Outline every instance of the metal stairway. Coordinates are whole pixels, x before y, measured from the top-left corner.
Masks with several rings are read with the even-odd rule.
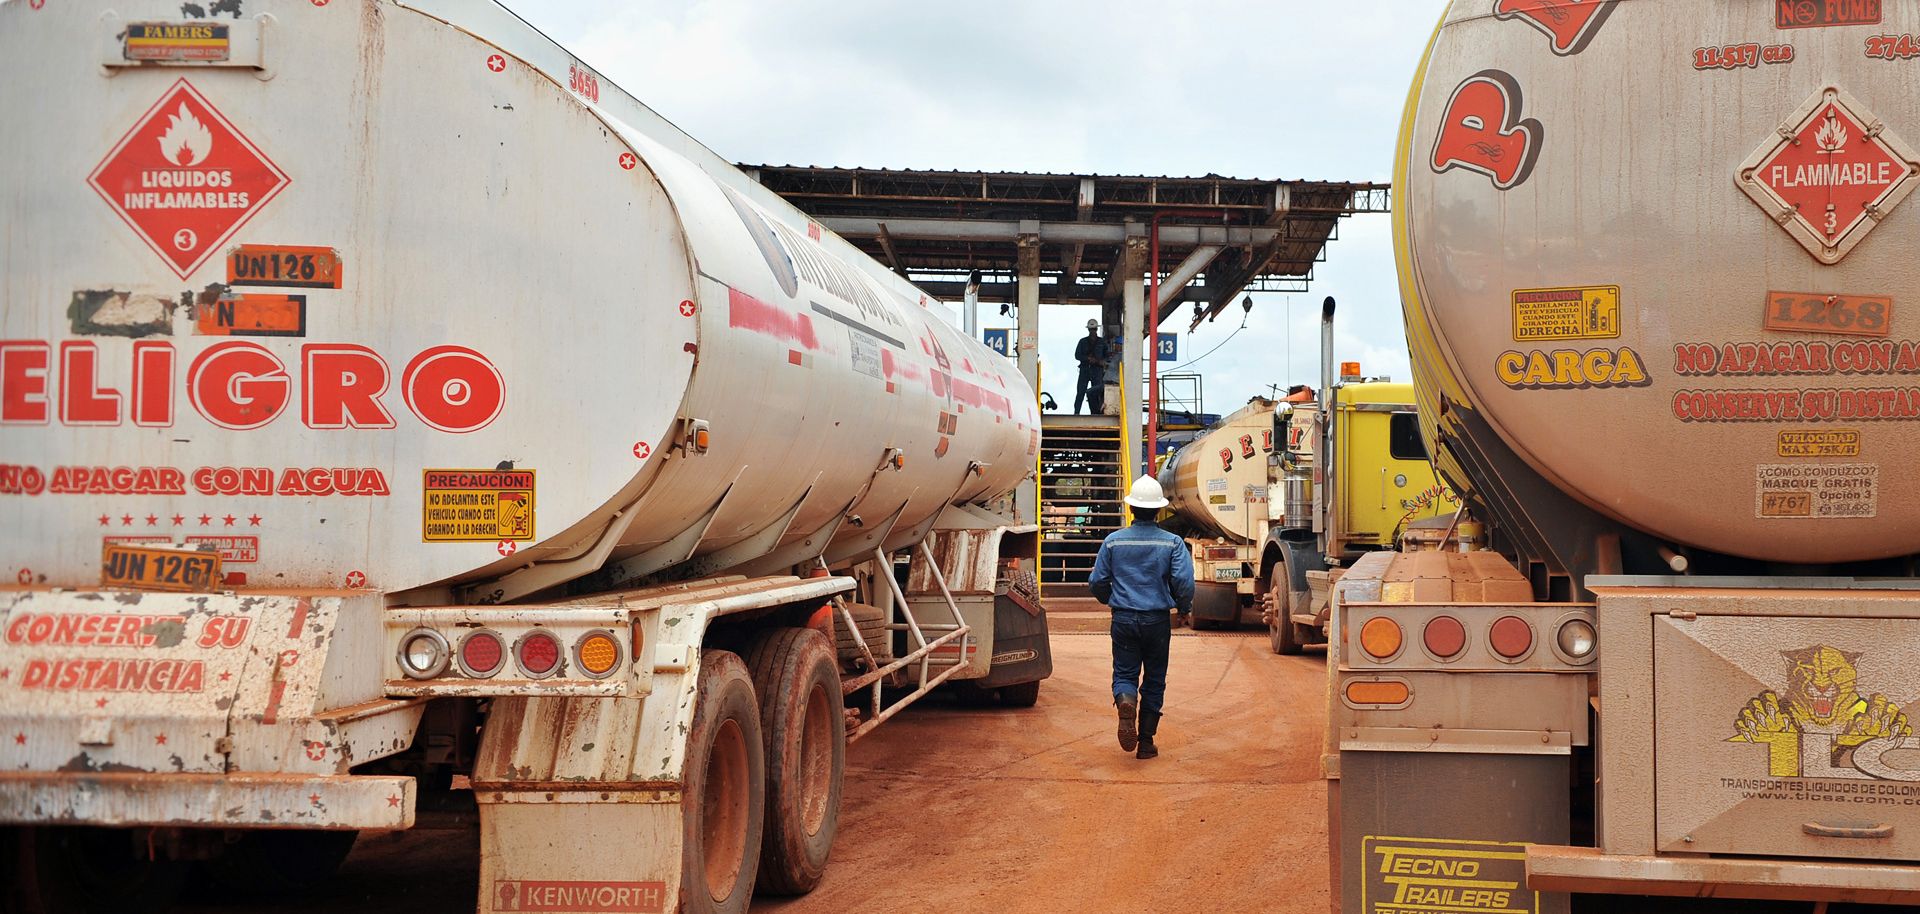
[[[1082,596],[1099,546],[1104,537],[1124,523],[1122,499],[1126,483],[1121,464],[1121,440],[1117,417],[1101,416],[1044,415],[1040,451],[1042,531],[1040,584],[1044,596]]]

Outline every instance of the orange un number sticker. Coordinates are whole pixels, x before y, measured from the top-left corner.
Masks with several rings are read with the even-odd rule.
[[[241,245],[229,251],[227,257],[227,281],[229,285],[242,286],[308,288],[340,288],[343,270],[338,251],[326,247],[270,245]]]
[[[1770,291],[1764,309],[1763,327],[1773,330],[1888,337],[1893,307],[1891,297]]]
[[[220,299],[197,308],[195,331],[197,335],[234,336],[299,337],[306,335],[306,296],[247,293]]]

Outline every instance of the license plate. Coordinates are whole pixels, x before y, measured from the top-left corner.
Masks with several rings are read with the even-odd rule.
[[[216,590],[222,579],[220,555],[216,552],[190,551],[175,549],[143,547],[108,543],[103,546],[101,581],[103,586],[152,590],[187,592],[208,592]]]
[[[1237,567],[1219,568],[1215,568],[1213,579],[1218,582],[1239,580],[1242,576],[1242,568]]]

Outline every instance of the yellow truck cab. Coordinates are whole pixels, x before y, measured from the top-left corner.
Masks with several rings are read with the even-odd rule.
[[[1341,363],[1341,383],[1329,384],[1336,407],[1331,430],[1323,426],[1319,401],[1284,404],[1275,414],[1275,437],[1280,443],[1272,458],[1270,503],[1277,514],[1261,546],[1256,584],[1274,652],[1296,654],[1304,645],[1324,643],[1331,587],[1347,566],[1367,552],[1393,549],[1411,524],[1454,512],[1458,498],[1437,479],[1422,438],[1412,384],[1361,378],[1358,362]],[[1319,453],[1332,453],[1331,474],[1320,464]],[[1327,319],[1330,328],[1331,302],[1328,298]]]

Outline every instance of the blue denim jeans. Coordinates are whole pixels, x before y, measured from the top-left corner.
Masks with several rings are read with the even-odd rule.
[[[1142,708],[1160,713],[1163,703],[1171,633],[1171,619],[1168,611],[1143,612],[1122,609],[1113,611],[1111,634],[1113,654],[1113,692],[1116,699],[1125,696],[1136,696]]]

